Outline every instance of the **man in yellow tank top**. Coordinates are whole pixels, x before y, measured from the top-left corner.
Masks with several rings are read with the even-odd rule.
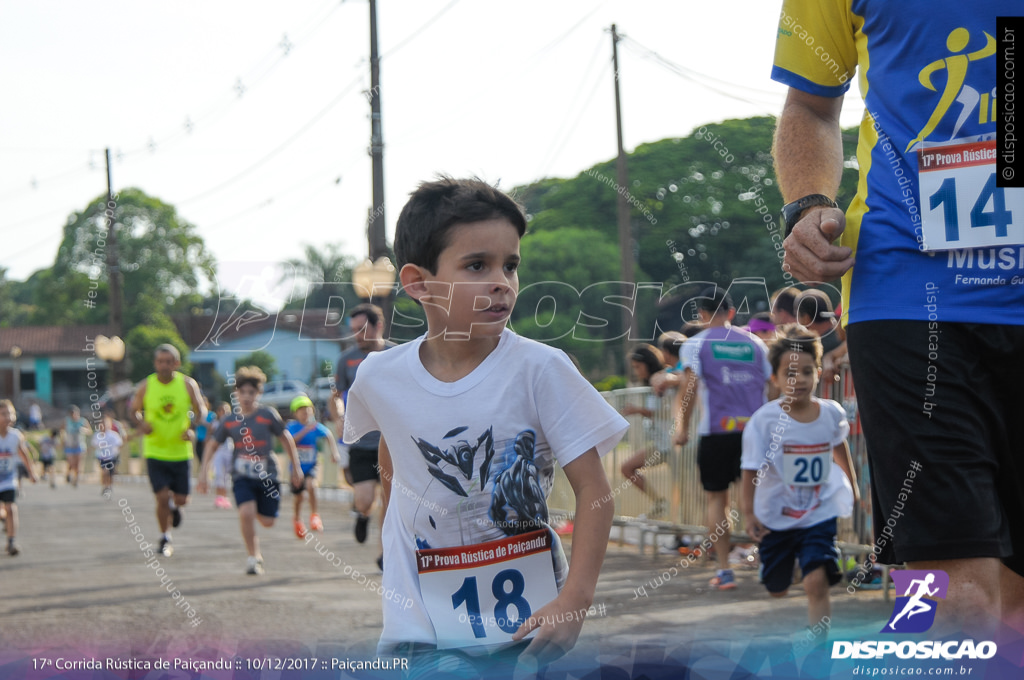
[[[194,379],[177,372],[181,364],[179,351],[172,345],[164,344],[156,347],[154,360],[156,372],[148,376],[135,395],[132,405],[132,417],[135,424],[145,436],[143,450],[147,465],[147,471],[156,500],[156,511],[159,527],[162,534],[158,550],[167,558],[173,553],[170,529],[179,525],[182,518],[181,507],[188,502],[190,480],[189,472],[193,449],[191,427],[193,423],[203,422],[206,416],[206,408],[198,385]]]

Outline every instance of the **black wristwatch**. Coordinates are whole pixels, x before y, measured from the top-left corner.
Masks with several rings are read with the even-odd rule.
[[[812,194],[787,204],[783,207],[781,212],[782,220],[785,225],[785,236],[788,237],[804,211],[808,208],[815,206],[828,206],[834,208],[838,208],[838,204],[832,199],[827,196],[820,194]]]

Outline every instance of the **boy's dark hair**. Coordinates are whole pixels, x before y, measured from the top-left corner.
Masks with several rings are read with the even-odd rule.
[[[667,360],[670,357],[678,361],[681,348],[687,338],[684,334],[676,331],[668,331],[660,335],[657,342],[659,348]]]
[[[438,257],[448,244],[448,234],[454,225],[494,219],[505,218],[516,228],[521,239],[527,229],[525,215],[520,205],[502,191],[478,179],[458,179],[442,177],[435,181],[422,183],[412,195],[400,214],[396,227],[394,250],[399,270],[408,262],[420,266],[436,275]]]
[[[645,365],[648,371],[648,378],[644,381],[645,385],[649,385],[649,376],[662,370],[666,367],[661,351],[657,348],[648,344],[643,344],[637,346],[632,349],[629,357],[631,361],[637,361]]]
[[[353,308],[349,316],[353,318],[361,315],[366,317],[368,323],[374,326],[379,325],[383,316],[383,312],[381,308],[376,305],[369,303],[362,303]]]
[[[720,311],[725,312],[735,308],[732,298],[728,294],[725,288],[716,285],[711,287],[705,288],[697,299],[697,307],[702,310],[707,311],[713,314]]]
[[[794,309],[794,303],[797,297],[801,294],[801,290],[792,286],[777,290],[772,297],[770,313],[773,313],[778,310],[783,311],[795,316]]]
[[[259,390],[266,382],[267,378],[264,372],[257,366],[243,366],[236,370],[235,375],[235,389],[248,384]]]
[[[821,368],[822,348],[820,340],[814,332],[797,323],[781,325],[777,329],[777,338],[770,344],[768,357],[771,365],[773,375],[777,373],[784,356],[796,352],[804,352],[811,355],[817,367]]]

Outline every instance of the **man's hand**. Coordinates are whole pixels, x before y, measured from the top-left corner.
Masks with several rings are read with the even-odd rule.
[[[303,486],[304,482],[305,476],[300,469],[293,469],[291,472],[291,483],[294,488],[299,488]]]
[[[145,435],[151,434],[153,430],[152,425],[147,421],[143,420],[139,422],[137,427],[138,431]]]
[[[803,216],[783,243],[785,250],[784,268],[800,280],[806,282],[822,282],[834,280],[842,275],[854,265],[851,248],[835,246],[831,243],[842,234],[845,228],[845,216],[840,209],[816,206],[807,210]]]

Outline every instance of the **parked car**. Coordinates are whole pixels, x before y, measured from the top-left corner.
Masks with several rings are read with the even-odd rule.
[[[265,383],[264,392],[260,400],[261,404],[273,407],[282,412],[287,412],[292,400],[296,397],[302,395],[310,396],[312,390],[304,383],[297,380],[284,380]]]
[[[322,419],[325,418],[327,413],[327,406],[332,394],[332,386],[334,383],[334,377],[320,377],[314,381],[310,397],[313,401]]]

